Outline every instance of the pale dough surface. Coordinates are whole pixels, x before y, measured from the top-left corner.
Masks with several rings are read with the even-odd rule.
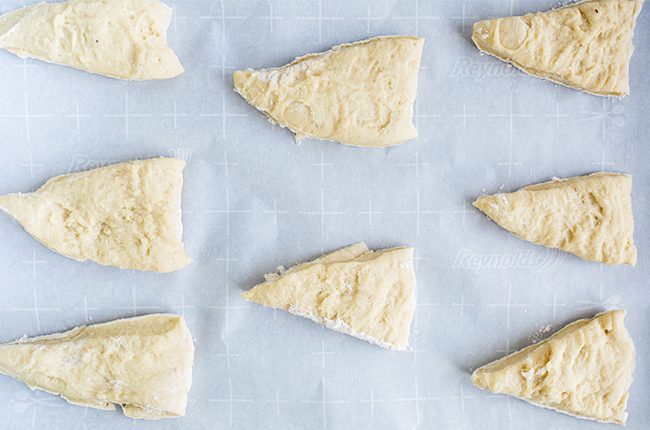
[[[625,310],[617,310],[599,314],[591,319],[578,320],[541,342],[479,368],[472,375],[472,381],[476,386],[494,392],[515,396],[538,406],[549,408],[578,417],[610,423],[625,424],[628,415],[626,409],[629,388],[635,366],[635,352],[633,343],[624,325]]]
[[[604,172],[600,172],[589,175],[559,180],[528,186],[515,192],[483,196],[479,197],[473,204],[499,225],[522,239],[552,248],[556,248],[572,253],[586,260],[614,264],[636,265],[637,253],[633,238],[634,226],[631,197],[632,179],[629,175]]]
[[[34,58],[48,62],[66,65],[89,72],[127,80],[146,80],[171,78],[183,73],[183,68],[172,49],[167,45],[166,34],[173,10],[158,0],[69,0],[61,3],[37,3],[0,16],[0,47],[22,57]]]
[[[264,113],[274,122],[291,130],[298,141],[304,137],[335,141],[345,144],[370,147],[382,147],[400,144],[418,136],[413,121],[413,105],[416,97],[418,74],[424,39],[416,37],[388,36],[337,46],[324,53],[306,55],[285,66],[272,69],[236,71],[233,76],[235,89],[245,100]]]
[[[624,96],[629,94],[628,71],[633,49],[632,42],[636,18],[642,8],[643,0],[600,0],[581,2],[545,12],[532,13],[522,16],[509,17],[480,21],[474,24],[472,39],[480,50],[509,62],[527,73],[594,94],[609,96]]]
[[[154,314],[145,316],[118,320],[106,323],[79,327],[63,333],[33,338],[24,338],[12,343],[0,345],[0,372],[20,380],[32,388],[59,395],[70,403],[99,409],[114,410],[116,405],[120,405],[125,415],[133,418],[156,419],[183,416],[186,409],[188,392],[191,386],[194,349],[191,335],[182,317],[168,314]]]
[[[331,253],[308,263],[303,263],[279,274],[265,275],[266,281],[241,294],[246,299],[266,306],[285,310],[296,315],[306,317],[337,331],[354,336],[389,349],[404,350],[408,347],[411,325],[415,309],[415,279],[412,248],[400,247],[372,252],[362,242]]]
[[[83,172],[54,177],[33,193],[23,194],[19,193],[0,196],[0,208],[17,220],[35,238],[54,251],[79,261],[91,260],[100,264],[145,271],[168,272],[179,270],[191,262],[182,245],[181,196],[185,161],[172,158],[158,158],[120,163]]]

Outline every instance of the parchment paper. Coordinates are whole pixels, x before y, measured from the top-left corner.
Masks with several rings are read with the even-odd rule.
[[[647,11],[638,20],[631,72],[632,95],[622,100],[595,97],[526,76],[491,57],[480,55],[469,40],[472,23],[478,19],[547,9],[558,4],[543,0],[405,1],[351,0],[257,1],[167,0],[176,10],[168,36],[187,72],[169,81],[128,83],[0,53],[0,193],[33,190],[51,176],[140,157],[173,156],[188,160],[183,197],[185,243],[194,263],[183,271],[166,275],[128,271],[69,260],[45,249],[5,215],[0,217],[1,341],[65,330],[75,326],[160,311],[184,314],[196,340],[194,382],[186,418],[153,422],[131,421],[122,415],[70,405],[52,395],[33,391],[7,377],[0,378],[0,427],[10,429],[375,429],[603,429],[604,425],[579,420],[475,389],[468,378],[472,369],[540,339],[572,321],[609,308],[628,309],[626,323],[637,347],[637,366],[630,396],[628,429],[645,429],[650,419],[648,359],[650,343],[648,231],[649,135],[650,39]],[[274,126],[232,91],[231,72],[237,68],[278,66],[306,53],[322,51],[336,44],[387,34],[426,36],[417,103],[419,139],[395,148],[371,150],[307,140],[297,147],[288,131]],[[243,302],[238,293],[261,281],[263,274],[282,264],[287,266],[357,241],[366,241],[372,249],[407,244],[417,249],[418,306],[410,352],[392,352],[322,328],[309,321]],[[534,182],[603,170],[631,172],[639,259],[637,267],[605,267],[517,240],[473,209],[470,201],[483,192],[509,191]],[[3,0],[2,14],[22,5],[20,0]]]

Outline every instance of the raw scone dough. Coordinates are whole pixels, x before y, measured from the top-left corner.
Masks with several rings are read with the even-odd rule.
[[[125,415],[132,418],[155,419],[183,416],[186,409],[188,392],[191,386],[194,349],[191,335],[183,319],[179,316],[163,314],[154,314],[145,316],[118,320],[102,324],[78,327],[67,332],[32,338],[23,338],[11,343],[0,345],[0,372],[17,379],[34,389],[42,390],[60,396],[70,403],[105,410],[114,410],[116,405],[120,405]]]
[[[591,175],[552,181],[525,187],[515,192],[483,196],[477,199],[473,204],[499,225],[522,239],[552,248],[557,248],[574,254],[586,260],[614,264],[636,265],[637,253],[633,238],[634,225],[631,198],[632,179],[629,175],[600,172]]]
[[[480,50],[510,63],[527,73],[594,94],[609,96],[624,96],[629,94],[628,70],[633,48],[632,42],[636,18],[642,8],[643,0],[600,0],[581,2],[545,12],[532,13],[524,16],[508,17],[481,21],[474,24],[472,39]]]
[[[266,281],[241,294],[246,299],[266,306],[285,310],[296,315],[308,318],[329,328],[367,341],[389,349],[403,350],[407,348],[415,306],[415,280],[412,248],[400,247],[373,252],[363,243],[358,243],[331,253],[308,263],[303,263],[279,273],[265,275]]]
[[[184,161],[171,158],[159,158],[125,162],[83,172],[54,177],[35,192],[27,194],[11,194],[0,196],[0,208],[19,221],[28,233],[54,251],[79,261],[91,260],[101,264],[144,271],[169,272],[181,269],[190,263],[191,259],[185,252],[182,242],[181,201]]]
[[[171,78],[183,73],[183,68],[173,51],[167,44],[166,34],[173,10],[158,0],[69,0],[61,3],[37,3],[0,16],[0,47],[24,58],[28,57],[69,66],[89,72],[127,80],[146,80]]]
[[[477,387],[497,393],[512,395],[536,405],[578,417],[609,423],[624,424],[627,418],[626,405],[635,364],[634,345],[624,325],[625,310],[616,310],[596,315],[591,319],[578,320],[541,342],[479,368],[472,375],[472,381]]]
[[[304,137],[335,141],[355,146],[382,147],[400,144],[419,136],[412,122],[414,101],[416,96],[418,72],[424,39],[416,37],[388,36],[337,46],[324,53],[306,55],[285,66],[271,69],[238,71],[234,73],[234,88],[246,101],[265,114],[274,122],[291,130],[298,141]]]

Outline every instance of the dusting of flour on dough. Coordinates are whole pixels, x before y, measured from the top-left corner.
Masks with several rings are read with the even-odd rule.
[[[547,324],[549,325],[544,325],[539,327],[529,338],[533,344],[538,342],[542,340],[546,337],[546,334],[550,332],[551,328],[551,324]]]
[[[405,348],[400,348],[391,344],[375,338],[365,333],[356,331],[346,323],[340,320],[341,319],[332,320],[325,318],[319,318],[308,311],[292,304],[287,310],[289,312],[295,315],[307,318],[328,328],[357,338],[379,346],[387,349],[401,351],[405,350]]]

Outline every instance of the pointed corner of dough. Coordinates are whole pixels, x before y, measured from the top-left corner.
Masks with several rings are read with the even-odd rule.
[[[247,69],[243,70],[238,70],[234,72],[232,76],[234,88],[237,93],[242,94],[242,90],[247,80],[251,77],[252,73],[252,69]]]
[[[0,195],[0,211],[4,212],[12,219],[16,221],[21,224],[23,223],[23,210],[22,210],[26,203],[28,197],[33,193],[9,193],[11,194]]]
[[[480,367],[476,369],[471,373],[471,380],[472,384],[478,388],[485,390],[488,390],[486,382],[484,378],[483,369],[484,368]]]
[[[169,160],[171,160],[179,166],[181,170],[184,170],[187,165],[187,161],[184,159],[173,157],[161,157],[161,158]]]
[[[484,195],[480,196],[472,202],[472,206],[473,206],[482,212],[489,217],[492,218],[495,212],[499,210],[499,199],[502,194],[496,194],[494,195]],[[505,200],[505,197],[502,198]]]
[[[259,102],[256,98],[263,93],[266,86],[266,81],[264,78],[263,74],[258,71],[249,68],[242,70],[238,70],[233,73],[233,87],[235,92],[239,95],[249,104],[259,111],[266,115],[269,121],[273,124],[277,124],[275,120],[263,109],[258,106]]]
[[[146,34],[142,36],[142,43],[138,39],[137,43],[141,43],[139,49],[143,52],[136,58],[131,77],[115,76],[119,78],[133,80],[154,80],[171,79],[179,76],[185,72],[185,70],[180,60],[168,42],[167,35],[174,10],[169,6],[158,0],[153,0],[150,4],[150,9],[144,13],[151,14],[151,21],[154,23],[152,28],[141,30],[141,32],[151,31],[151,34]]]
[[[192,264],[193,260],[187,253],[184,248],[183,244],[181,244],[181,249],[175,259],[175,260],[163,265],[160,265],[159,267],[148,270],[150,271],[160,273],[172,273],[183,269],[187,267]],[[144,270],[142,269],[135,269],[138,270]]]
[[[527,74],[546,79],[571,88],[581,90],[594,95],[623,97],[629,94],[629,64],[634,49],[632,41],[636,19],[642,7],[642,0],[584,0],[547,11],[480,21],[473,25],[472,39],[479,50],[512,64]]]
[[[595,321],[599,321],[607,335],[613,330],[617,331],[620,334],[624,334],[624,340],[629,342],[629,346],[633,346],[630,338],[624,323],[627,312],[625,309],[620,308],[603,311],[597,314],[591,319]]]
[[[484,213],[484,212],[481,208],[480,203],[478,198],[477,200],[476,200],[472,202],[472,206],[476,209],[480,210],[479,211]]]
[[[617,323],[622,323],[627,315],[627,311],[624,309],[612,309],[610,310],[604,311],[597,314],[594,318],[599,318],[613,321]]]
[[[186,322],[183,316],[178,314],[174,314],[170,313],[171,314],[167,314],[172,321],[175,321],[178,326],[185,327],[186,329],[187,325]]]
[[[471,38],[477,48],[483,53],[482,43],[487,39],[491,31],[491,28],[494,22],[490,20],[482,20],[474,23],[472,27],[472,33]]]
[[[175,78],[183,74],[185,70],[180,61],[172,49],[168,48],[170,51],[161,57],[168,57],[166,60],[162,59],[160,69],[142,73],[137,77],[132,80],[162,80]]]
[[[627,245],[626,251],[622,263],[632,267],[636,266],[638,258],[638,252],[633,240],[630,240]],[[608,263],[611,264],[613,263]]]
[[[10,213],[11,207],[16,198],[14,194],[3,194],[5,195],[0,195],[0,210],[2,210],[6,212],[6,213]]]
[[[252,287],[247,290],[241,292],[240,295],[246,301],[259,304],[267,307],[276,308],[278,307],[273,291],[273,282],[279,279],[283,275],[280,273],[275,272],[264,275],[265,281]],[[286,271],[292,270],[291,268]]]
[[[257,287],[254,286],[254,287],[240,293],[240,296],[244,299],[248,301],[255,302],[254,297],[255,295],[253,290]]]

